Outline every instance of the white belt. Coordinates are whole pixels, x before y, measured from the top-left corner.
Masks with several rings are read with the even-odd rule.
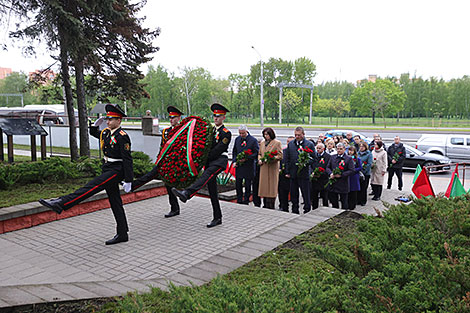
[[[121,162],[124,160],[122,159],[118,159],[112,158],[105,156],[104,157],[104,161],[107,162]]]
[[[227,156],[228,158],[228,152],[224,152],[220,155],[223,156]]]

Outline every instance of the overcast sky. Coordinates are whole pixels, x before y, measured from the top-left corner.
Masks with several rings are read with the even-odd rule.
[[[470,1],[398,0],[393,1],[367,0],[258,1],[254,0],[225,1],[221,0],[161,1],[149,0],[142,13],[147,16],[146,27],[160,27],[162,31],[155,43],[160,49],[149,64],[160,64],[179,75],[179,67],[202,67],[208,70],[216,77],[227,77],[231,73],[248,74],[251,65],[259,61],[258,55],[250,46],[255,46],[265,62],[271,57],[291,60],[304,56],[311,59],[318,66],[315,84],[331,80],[345,80],[354,82],[371,74],[396,76],[406,72],[427,78],[431,76],[441,77],[447,80],[469,74],[470,31]],[[52,61],[46,57],[45,48],[37,59],[25,59],[18,50],[13,48],[8,52],[0,52],[0,67],[10,67],[15,71],[29,71],[49,65]],[[0,40],[5,41],[8,34],[3,27]]]

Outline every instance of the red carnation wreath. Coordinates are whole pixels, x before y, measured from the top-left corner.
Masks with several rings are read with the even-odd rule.
[[[203,118],[196,116],[189,116],[184,119],[174,128],[169,132],[169,138],[165,144],[160,150],[159,154],[155,163],[158,169],[159,178],[167,185],[171,187],[184,188],[188,186],[196,180],[207,160],[208,155],[214,135],[213,127],[210,122]]]

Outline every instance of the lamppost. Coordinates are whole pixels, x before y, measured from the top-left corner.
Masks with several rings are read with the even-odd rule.
[[[262,58],[260,54],[255,48],[253,45],[252,48],[258,55],[260,59],[261,66],[260,81],[260,88],[261,86],[260,95],[260,124],[262,128],[264,125],[264,113],[263,115],[264,110],[264,106],[263,89],[264,82],[263,77],[263,63]]]

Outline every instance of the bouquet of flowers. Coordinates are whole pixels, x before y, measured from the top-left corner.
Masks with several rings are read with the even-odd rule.
[[[263,156],[260,160],[264,163],[269,163],[273,161],[278,153],[278,151],[276,150],[272,151],[269,151],[271,152],[266,151]]]
[[[203,118],[195,116],[189,116],[184,119],[174,128],[168,134],[169,138],[160,150],[155,163],[158,169],[158,177],[166,184],[171,187],[184,188],[188,186],[196,180],[207,160],[208,154],[211,147],[214,136],[214,129],[210,122]]]
[[[310,177],[310,179],[312,182],[317,181],[320,176],[325,172],[325,163],[324,158],[321,158],[319,162],[320,165],[316,168],[315,168]]]
[[[341,160],[337,168],[334,169],[332,173],[334,175],[341,175],[343,172],[345,168],[345,161],[343,160]],[[325,186],[325,188],[329,186],[334,184],[339,179],[335,177],[334,178],[330,178]]]
[[[307,147],[304,148],[298,148],[301,149],[301,150],[298,156],[298,160],[296,164],[298,167],[298,168],[297,174],[301,174],[300,173],[309,163],[312,159],[311,155],[309,154],[314,152],[309,148]]]
[[[393,156],[392,160],[395,160],[397,162],[399,160],[400,156],[402,153],[403,152],[395,152],[394,156]],[[394,164],[391,162],[389,166],[390,169]]]
[[[236,165],[239,166],[243,165],[247,160],[249,156],[253,154],[252,150],[250,149],[248,149],[243,151],[238,154],[237,153],[236,161]]]

